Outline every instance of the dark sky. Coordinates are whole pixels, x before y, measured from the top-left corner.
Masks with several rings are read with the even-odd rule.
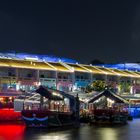
[[[135,62],[140,61],[140,4],[139,0],[83,0],[85,1],[79,0],[43,0],[32,0],[22,0],[14,1],[10,0],[8,1],[4,0],[4,2],[0,2],[0,52],[11,51],[24,52],[44,54],[49,54],[76,59],[82,62],[87,63],[95,59],[99,59],[105,62]]]

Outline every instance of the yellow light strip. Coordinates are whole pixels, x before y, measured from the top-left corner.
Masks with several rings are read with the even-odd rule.
[[[109,69],[104,67],[95,67],[102,71],[105,71],[103,72],[107,75],[116,75],[116,73],[115,73]]]
[[[82,67],[77,64],[73,64],[67,63],[67,65],[69,65],[74,71],[85,72],[89,72],[91,71],[86,71],[88,70]]]
[[[95,74],[103,74],[103,72],[90,65],[81,65],[86,68],[91,72]]]
[[[24,68],[32,69],[49,70],[53,70],[67,72],[72,72],[76,71],[83,72],[87,72],[92,73],[90,72],[97,74],[101,74],[112,75],[126,77],[140,78],[140,73],[138,72],[128,71],[126,70],[124,71],[116,69],[112,69],[103,67],[94,66],[81,64],[75,64],[65,63],[59,62],[61,63],[55,63],[60,65],[57,66],[56,64],[56,66],[47,62],[43,62],[33,61],[26,60],[10,59],[1,59],[0,57],[0,66],[3,67],[7,67]]]
[[[58,71],[71,72],[71,70],[70,70],[66,67],[60,63],[49,62],[51,63],[47,62]],[[57,65],[58,63],[58,67]],[[53,64],[54,64],[54,65],[53,66]],[[56,64],[56,65],[55,66],[55,64]]]
[[[111,69],[115,74],[116,72],[116,75],[124,77],[132,77],[132,75],[128,74],[121,70],[117,69]]]
[[[140,78],[140,75],[137,74],[132,71],[125,70],[124,72],[128,73],[132,75],[132,77],[136,78]]]
[[[79,64],[77,64],[78,66],[85,70],[87,71],[85,72],[92,72],[92,71],[85,67]]]
[[[57,70],[57,68],[56,68],[52,65],[47,62],[43,62],[46,64],[50,66],[51,67],[53,68],[51,69]]]
[[[91,66],[93,67],[104,74],[107,75],[108,73],[100,69],[96,66]]]
[[[74,72],[74,69],[65,63],[61,62],[60,63],[72,72]]]

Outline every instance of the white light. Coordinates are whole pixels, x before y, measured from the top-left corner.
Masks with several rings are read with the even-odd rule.
[[[72,72],[74,72],[74,68],[72,66]]]
[[[54,92],[51,93],[55,96],[59,96],[57,97],[63,98],[63,96],[58,93]]]
[[[36,57],[32,58],[34,57],[25,57],[26,60],[38,60],[38,58]]]
[[[38,82],[38,86],[42,85],[41,84],[41,82]]]
[[[112,100],[109,98],[107,98],[107,101],[113,104],[114,102],[114,100]]]

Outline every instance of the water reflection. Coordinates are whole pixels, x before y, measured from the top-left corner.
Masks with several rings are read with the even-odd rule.
[[[95,126],[84,125],[82,126],[78,129],[77,128],[73,129],[72,128],[67,130],[60,130],[62,131],[54,130],[52,133],[51,131],[49,132],[45,130],[32,130],[26,131],[26,140],[31,140],[29,139],[36,140],[119,140],[139,140],[140,136],[140,131],[139,133],[140,125],[140,119],[137,119],[130,122],[126,125],[122,126],[111,127]]]
[[[0,125],[0,140],[119,140],[139,140],[140,136],[140,131],[139,133],[140,125],[140,119],[136,119],[126,125],[122,126],[112,127],[94,126],[84,125],[79,128],[71,128],[58,130],[58,129],[49,130],[49,131],[45,129],[25,129],[25,126],[23,125]]]
[[[0,140],[24,140],[24,133],[25,127],[22,123],[22,125],[20,124],[0,124]]]

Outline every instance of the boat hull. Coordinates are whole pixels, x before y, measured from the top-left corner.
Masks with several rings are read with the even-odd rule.
[[[23,120],[25,123],[27,127],[47,127],[45,128],[52,127],[57,127],[61,126],[74,125],[75,123],[75,119],[71,113],[62,113],[58,112],[42,111],[35,111],[31,110],[29,111],[22,111],[22,116]]]

